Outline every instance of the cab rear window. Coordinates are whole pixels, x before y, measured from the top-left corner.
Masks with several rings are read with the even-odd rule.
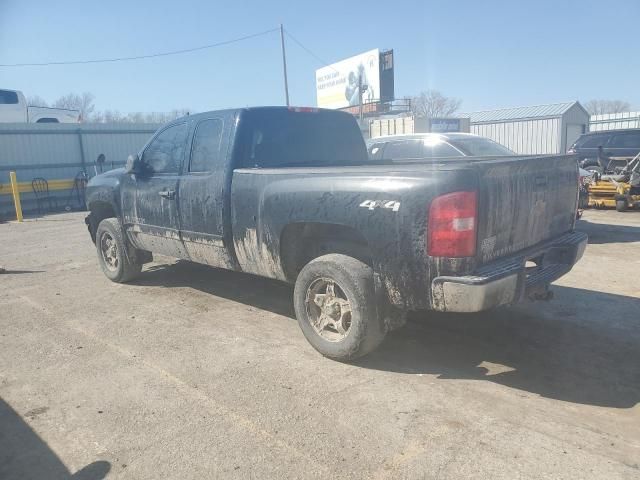
[[[240,160],[241,166],[251,168],[273,168],[295,166],[319,166],[361,164],[367,162],[367,150],[361,133],[356,121],[351,115],[324,111],[304,111],[265,109],[246,112],[241,121],[242,130],[240,143],[243,147]]]

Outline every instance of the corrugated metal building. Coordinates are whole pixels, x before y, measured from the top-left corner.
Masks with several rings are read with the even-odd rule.
[[[4,218],[14,218],[14,210],[8,171],[16,171],[20,189],[23,209],[26,213],[35,211],[36,204],[31,185],[32,180],[37,177],[45,178],[49,183],[50,192],[56,197],[60,208],[70,205],[75,208],[77,201],[70,197],[74,179],[79,172],[84,172],[90,177],[96,174],[95,161],[99,154],[105,154],[104,171],[123,166],[129,154],[136,153],[140,150],[158,128],[159,124],[22,124],[0,124],[0,215]]]
[[[573,102],[475,112],[468,114],[471,121],[471,133],[487,137],[507,147],[520,154],[551,154],[564,153],[571,144],[583,133],[587,131],[589,120],[589,114],[578,101]]]
[[[368,138],[374,138],[389,135],[437,132],[460,132],[469,133],[470,129],[469,118],[463,118],[459,117],[451,118],[425,118],[410,116],[401,116],[393,118],[381,118],[370,120],[369,125]]]
[[[623,112],[619,113],[594,115],[590,116],[589,127],[589,131],[596,131],[620,129],[635,128],[640,128],[640,112]]]
[[[416,131],[422,131],[420,127],[416,124],[424,123],[426,129],[426,119],[416,118],[412,116],[401,116],[394,118],[384,118],[374,119],[369,122],[369,138],[373,138],[383,136],[410,133],[415,133]]]

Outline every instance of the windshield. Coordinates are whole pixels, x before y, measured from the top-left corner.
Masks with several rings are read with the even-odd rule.
[[[515,155],[515,152],[489,139],[482,137],[469,137],[451,138],[448,140],[450,144],[461,150],[468,156],[508,156]]]
[[[243,120],[243,141],[244,149],[240,162],[243,167],[273,168],[291,166],[313,166],[355,164],[365,163],[367,159],[366,145],[354,117],[348,114],[313,109],[308,111],[299,111],[283,109],[270,109],[266,108],[247,111]]]

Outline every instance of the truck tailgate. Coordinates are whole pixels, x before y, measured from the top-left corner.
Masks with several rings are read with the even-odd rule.
[[[479,179],[478,218],[478,260],[482,264],[537,244],[570,231],[574,227],[578,187],[576,158],[568,156],[538,156],[473,161]]]

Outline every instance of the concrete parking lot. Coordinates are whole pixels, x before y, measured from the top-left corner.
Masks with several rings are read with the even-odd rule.
[[[554,301],[501,309],[478,315],[414,314],[405,328],[390,335],[378,351],[352,365],[325,360],[307,344],[293,317],[290,287],[273,281],[163,258],[145,267],[142,277],[127,286],[110,283],[101,272],[81,213],[54,215],[41,219],[0,225],[0,263],[7,271],[0,275],[0,479],[114,478],[364,478],[387,479],[640,478],[640,212],[588,211],[577,226],[591,235],[586,255],[573,271],[556,283]]]

